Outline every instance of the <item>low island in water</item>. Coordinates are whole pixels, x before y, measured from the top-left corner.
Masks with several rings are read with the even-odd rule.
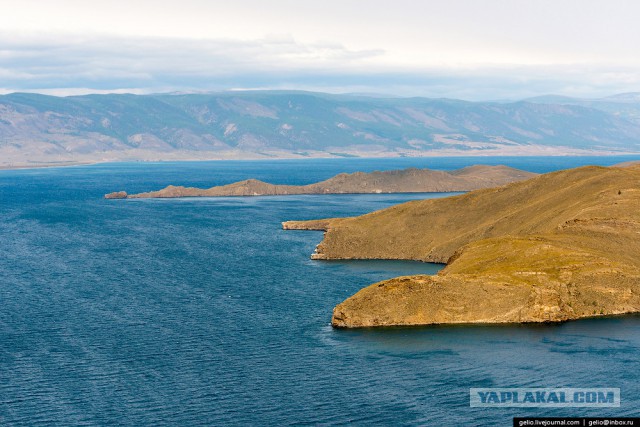
[[[365,288],[335,307],[332,318],[332,325],[345,328],[412,325],[482,323],[556,322],[582,318],[640,312],[640,165],[632,164],[625,167],[584,167],[545,174],[523,181],[446,198],[412,201],[358,217],[284,222],[283,229],[325,230],[325,235],[312,259],[401,259],[448,264],[437,274],[399,277],[374,284]]]
[[[250,179],[226,185],[204,189],[171,185],[161,190],[135,194],[129,194],[123,190],[104,195],[108,199],[143,198],[215,197],[230,196],[253,196],[319,194],[348,194],[426,192],[463,192],[502,185],[531,178],[537,174],[504,166],[476,165],[453,171],[442,171],[412,168],[402,170],[346,173],[342,173],[322,182],[306,185],[280,185],[267,183],[254,179]]]

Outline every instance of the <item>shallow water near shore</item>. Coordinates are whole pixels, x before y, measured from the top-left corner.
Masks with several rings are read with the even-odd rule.
[[[307,184],[344,172],[420,167],[451,169],[479,163],[503,164],[539,172],[590,164],[610,165],[633,158],[527,158],[365,159],[290,160],[238,162],[117,163],[67,168],[0,171],[0,425],[288,425],[292,424],[421,425],[510,425],[512,416],[633,416],[640,406],[640,320],[638,316],[592,319],[553,325],[453,326],[348,330],[334,330],[329,324],[332,307],[365,286],[387,278],[409,274],[433,274],[443,266],[405,261],[313,261],[308,258],[322,238],[322,232],[281,231],[281,221],[357,215],[409,200],[444,196],[448,194],[401,194],[290,196],[230,198],[103,200],[103,193],[119,190],[138,192],[158,189],[170,184],[206,187],[251,178],[285,184]],[[469,387],[620,387],[622,400],[621,408],[591,409],[486,409],[469,407]]]

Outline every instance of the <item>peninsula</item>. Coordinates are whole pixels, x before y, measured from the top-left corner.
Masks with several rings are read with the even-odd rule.
[[[307,185],[276,185],[253,179],[246,180],[226,185],[205,189],[177,186],[169,186],[161,190],[137,194],[128,194],[124,191],[114,192],[104,196],[108,199],[141,198],[213,197],[220,196],[257,196],[280,195],[321,194],[389,193],[414,192],[460,192],[492,187],[530,178],[538,174],[503,166],[476,165],[449,172],[414,168],[390,171],[377,171],[369,173],[357,172],[349,174],[343,173],[321,182]]]
[[[597,316],[640,312],[640,168],[640,164],[626,167],[584,167],[545,174],[525,181],[448,198],[413,201],[358,217],[284,222],[282,228],[325,230],[325,235],[312,258],[317,259],[404,259],[448,264],[439,274],[400,277],[374,284],[363,289],[334,308],[332,322],[335,327],[358,327],[474,323],[553,322]]]

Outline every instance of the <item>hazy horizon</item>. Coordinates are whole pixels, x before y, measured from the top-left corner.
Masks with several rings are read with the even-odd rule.
[[[640,62],[636,54],[636,41],[640,39],[640,29],[634,21],[640,13],[640,4],[627,0],[601,1],[542,1],[464,0],[427,2],[366,0],[308,2],[272,1],[267,5],[256,0],[240,0],[232,4],[200,0],[164,1],[136,0],[91,4],[74,0],[54,0],[46,3],[33,0],[0,0],[0,6],[12,13],[0,16],[0,42],[2,46],[0,69],[0,93],[33,92],[60,96],[93,93],[162,93],[179,91],[268,90],[302,90],[330,93],[372,93],[382,95],[479,100],[521,99],[549,94],[588,98],[640,91]]]
[[[379,93],[339,92],[329,92],[317,90],[289,89],[235,89],[176,91],[156,92],[129,91],[125,90],[101,91],[85,90],[67,94],[54,93],[44,90],[25,90],[4,92],[0,92],[0,96],[16,94],[30,94],[59,97],[61,98],[82,96],[99,95],[108,95],[112,94],[119,95],[153,96],[158,95],[211,95],[260,92],[273,93],[305,93],[321,95],[344,96],[350,96],[368,98],[393,99],[393,98],[404,99],[416,98],[433,99],[448,99],[479,103],[486,102],[496,102],[503,103],[527,101],[531,99],[548,97],[571,98],[578,100],[589,101],[603,100],[620,96],[629,95],[637,96],[640,103],[640,91],[636,92],[626,92],[606,94],[602,96],[594,97],[568,96],[555,93],[549,93],[523,98],[479,99],[471,99],[444,97],[436,97]]]

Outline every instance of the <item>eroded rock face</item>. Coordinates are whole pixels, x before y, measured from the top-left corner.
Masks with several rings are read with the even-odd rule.
[[[481,190],[450,198],[409,202],[360,217],[310,222],[315,226],[322,224],[327,233],[317,250],[316,259],[367,258],[409,259],[448,263],[436,276],[407,276],[381,282],[363,289],[334,308],[332,324],[337,327],[361,327],[455,323],[553,322],[596,316],[640,312],[640,166],[624,168],[587,167],[547,174],[527,181],[489,190]],[[303,229],[304,222],[295,225]]]
[[[613,260],[593,252],[567,249],[566,245],[535,237],[516,241],[496,239],[491,242],[495,251],[504,255],[496,257],[484,255],[485,241],[472,245],[462,251],[459,258],[435,276],[416,276],[396,278],[369,286],[337,306],[333,311],[332,324],[337,327],[361,327],[458,323],[496,323],[555,322],[594,316],[618,314],[640,311],[640,269]],[[479,264],[487,267],[472,267]]]
[[[127,192],[123,191],[118,191],[120,192],[113,192],[105,195],[104,198],[107,199],[126,199],[128,196]]]

